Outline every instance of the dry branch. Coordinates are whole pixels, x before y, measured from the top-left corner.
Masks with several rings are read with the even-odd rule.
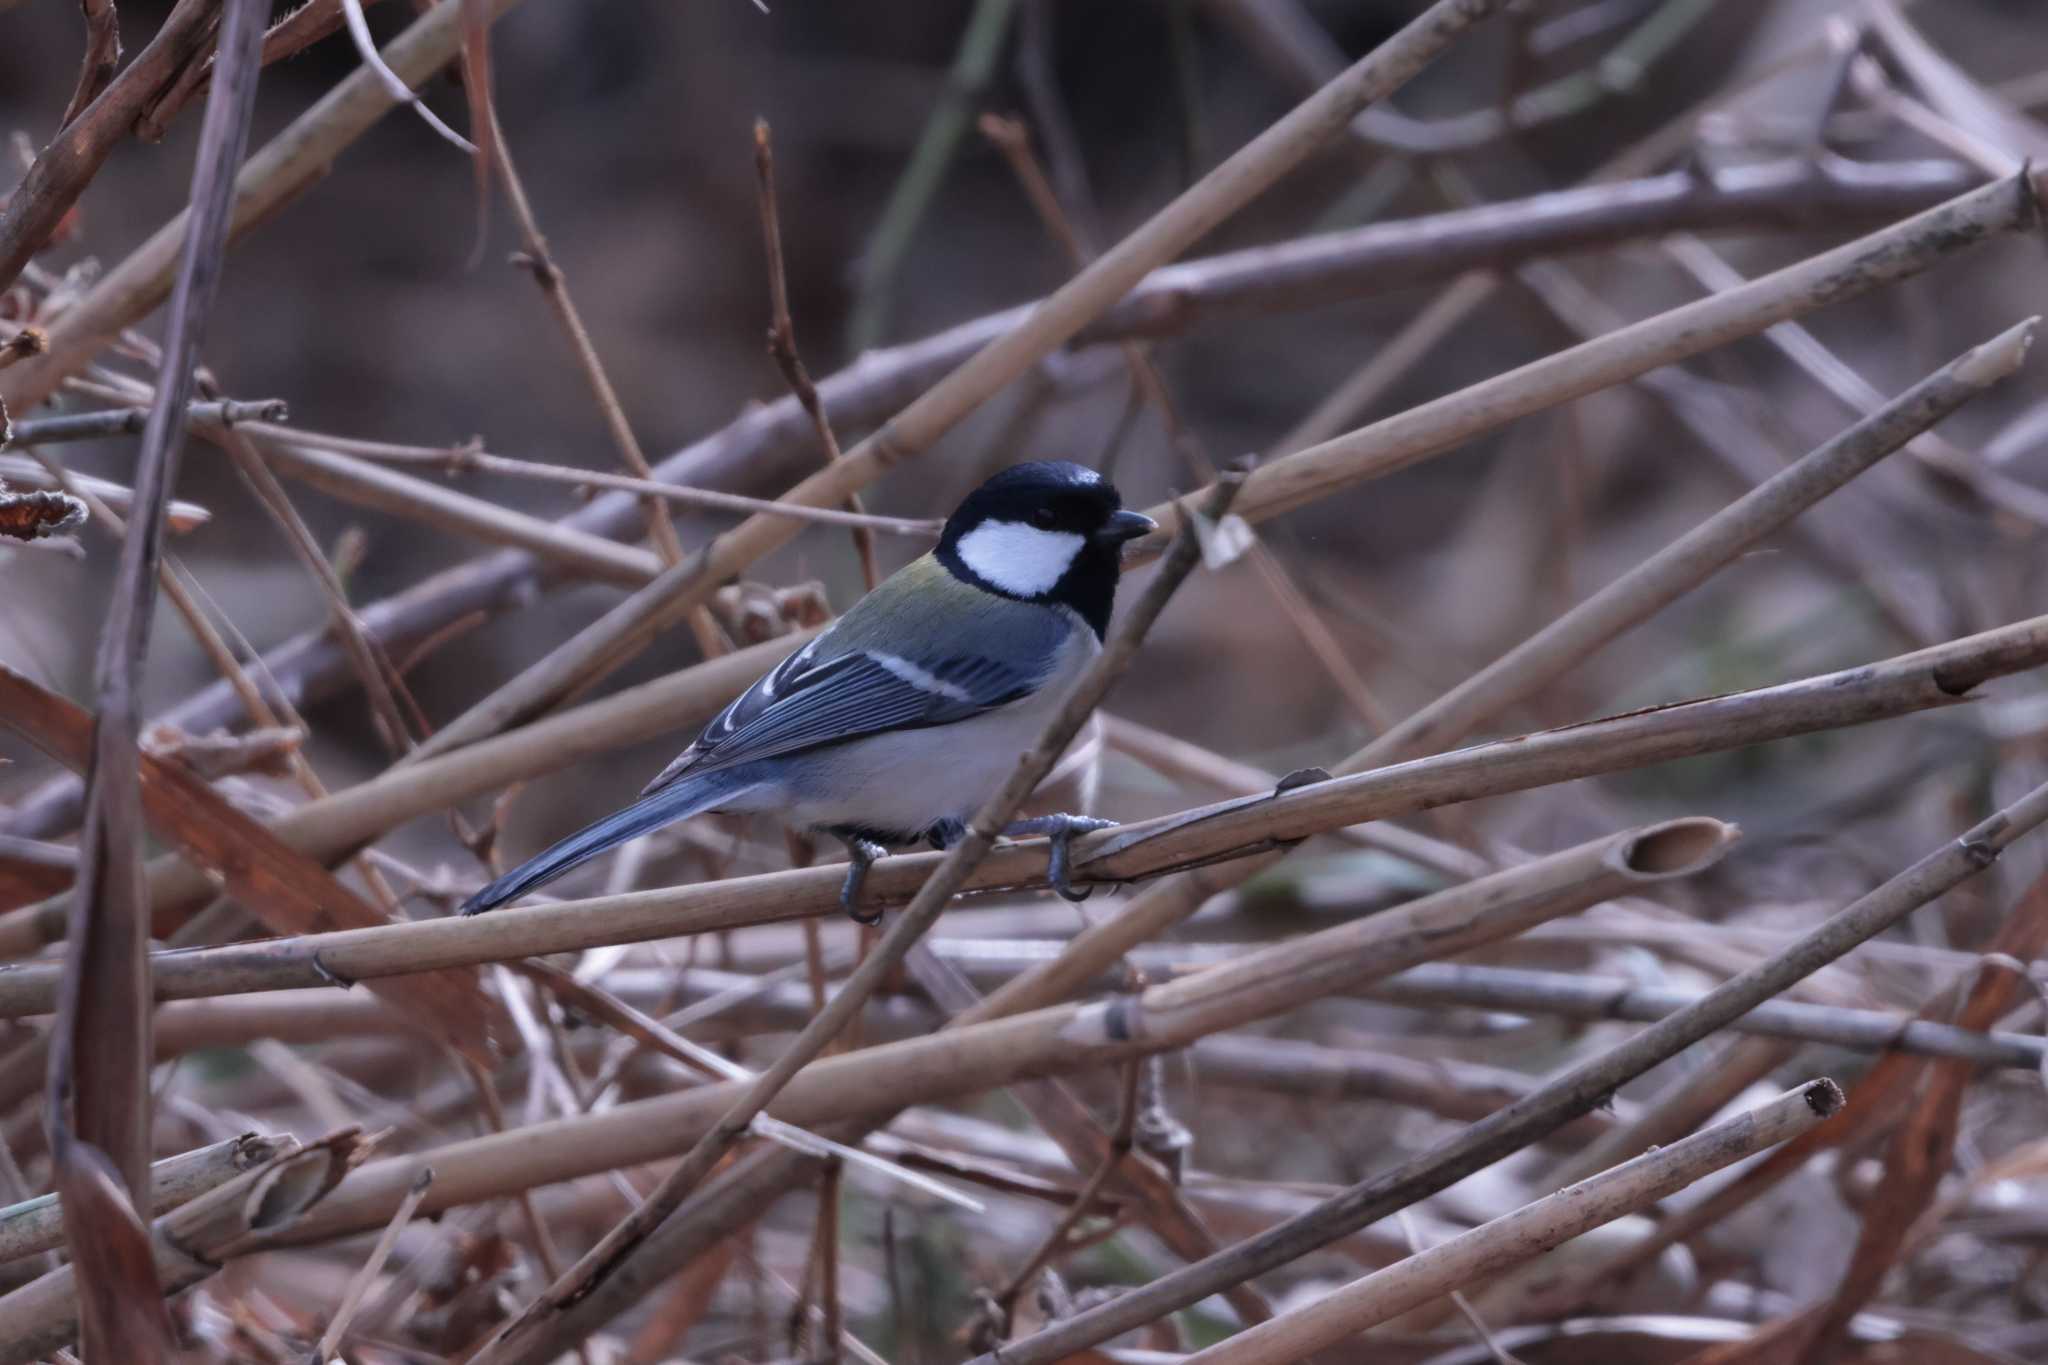
[[[1623,978],[1442,962],[1381,982],[1371,993],[1383,1001],[1428,1009],[1446,1006],[1653,1023],[1698,1004],[1701,992],[1642,985]],[[1954,1058],[1978,1064],[2038,1070],[2048,1058],[2048,1045],[2038,1036],[2009,1032],[1991,1033],[1888,1012],[1779,999],[1762,1003],[1730,1024],[1730,1029],[1764,1036],[1857,1049]]]
[[[1580,397],[1919,272],[1962,249],[1995,236],[2038,226],[2042,171],[1999,181],[1840,247],[1750,281],[1743,286],[1670,310],[1260,467],[1248,485],[1238,511],[1252,522],[1279,515],[1365,481],[1385,476],[1513,420]],[[1134,554],[1154,550],[1174,525],[1172,507],[1150,509],[1162,529],[1133,544]]]
[[[139,113],[164,89],[210,34],[218,5],[214,0],[179,0],[142,52],[81,111],[67,113],[59,134],[42,152],[0,209],[0,291],[12,286],[33,255],[49,241],[116,145],[128,135]],[[163,294],[169,293],[172,260],[165,261]]]
[[[56,391],[63,380],[81,371],[122,329],[141,320],[168,297],[191,220],[189,212],[176,216],[100,279],[48,326],[49,353],[6,371],[0,397],[11,410],[23,411]],[[247,160],[238,177],[229,230],[231,240],[288,203],[327,171],[336,157],[398,103],[374,72],[358,69]],[[384,50],[385,63],[404,80],[417,85],[458,55],[467,4],[430,8]],[[110,101],[149,56],[146,50],[96,104]],[[485,20],[494,22],[520,0],[485,0]],[[210,9],[207,0],[183,0],[173,14]],[[13,279],[14,269],[3,269],[0,281]]]
[[[1283,1014],[1320,995],[1351,990],[1414,964],[1500,939],[1629,890],[1698,873],[1719,860],[1735,832],[1713,820],[1687,819],[1612,835],[1366,919],[1282,943],[1144,993],[965,1026],[820,1059],[796,1074],[773,1107],[778,1117],[808,1128],[982,1090],[1025,1077],[1070,1073],[1180,1046],[1257,1019]],[[713,1125],[741,1085],[728,1082],[448,1146],[428,1154],[439,1176],[428,1207],[442,1207],[606,1168],[655,1160]],[[410,1180],[411,1156],[368,1166],[307,1235],[332,1235],[382,1221]]]
[[[1725,982],[1691,1005],[1554,1079],[1529,1097],[1468,1128],[1448,1143],[1378,1175],[1202,1263],[1183,1268],[1102,1306],[1087,1310],[1004,1350],[1003,1365],[1042,1365],[1204,1298],[1222,1287],[1264,1272],[1425,1197],[1485,1167],[1597,1105],[1605,1095],[1789,988],[1926,903],[1990,867],[2004,848],[2048,818],[2048,786],[2043,786],[1979,824],[1842,910],[1777,954]],[[985,1357],[974,1365],[996,1365]]]
[[[134,512],[123,540],[95,667],[96,713],[74,738],[87,753],[87,795],[56,1021],[49,1034],[44,1117],[66,1236],[78,1280],[85,1349],[97,1359],[155,1362],[167,1358],[171,1342],[137,1208],[148,1201],[153,1118],[148,954],[150,918],[142,853],[144,805],[140,783],[143,664],[148,652],[170,490],[175,483],[197,359],[222,270],[228,195],[248,137],[264,8],[257,0],[228,0],[221,40],[221,75],[208,99],[190,190],[191,237],[181,254],[163,353],[163,383],[150,410],[137,459]],[[71,182],[30,192],[39,168],[60,163],[46,152],[0,218],[0,288],[10,283],[44,235],[36,211],[61,213],[83,188],[112,142],[67,144]],[[102,127],[109,116],[127,122],[151,72],[132,69],[58,138]],[[203,6],[181,3],[137,66],[168,49],[189,58],[176,36]]]
[[[1733,1163],[1807,1132],[1841,1107],[1844,1095],[1832,1081],[1823,1078],[1660,1150],[1625,1163],[1344,1286],[1308,1306],[1242,1332],[1186,1358],[1190,1365],[1277,1365],[1298,1360],[1467,1285],[1521,1263],[1602,1224],[1644,1208]]]
[[[130,851],[136,862],[137,897],[143,946],[149,937],[151,908],[162,914],[164,906],[149,899],[156,879],[142,880],[139,837],[143,823],[186,852],[210,893],[215,875],[243,905],[276,931],[304,933],[343,923],[363,926],[388,924],[387,918],[315,860],[292,849],[255,820],[241,812],[185,765],[149,754],[139,754],[139,810]],[[398,983],[376,989],[429,1033],[467,1055],[489,1060],[498,1012],[473,975],[451,971],[428,983]],[[60,762],[77,768],[85,762],[91,720],[78,707],[0,666],[0,719]],[[147,956],[137,957],[135,995],[146,1006],[151,997]],[[139,1067],[146,1078],[149,1053],[144,1033]],[[111,977],[95,979],[95,991],[108,994]]]
[[[216,1273],[226,1261],[275,1244],[328,1196],[369,1150],[369,1143],[352,1129],[286,1152],[158,1218],[151,1228],[150,1246],[165,1293],[175,1293]],[[24,1365],[47,1357],[76,1338],[80,1324],[74,1268],[65,1265],[0,1298],[0,1365]]]
[[[589,489],[612,489],[660,499],[683,506],[709,508],[741,513],[767,513],[820,524],[863,528],[911,538],[936,539],[943,524],[940,520],[891,517],[829,508],[814,508],[650,479],[491,454],[474,441],[452,446],[415,446],[365,440],[295,429],[275,433],[295,444],[382,463],[436,467],[452,474],[483,473]],[[566,520],[555,524],[561,529],[573,529]]]
[[[582,577],[629,587],[645,585],[660,571],[662,561],[647,551],[522,512],[375,463],[299,441],[291,430],[260,425],[242,430],[271,465],[336,498],[492,544],[527,551],[544,562]]]
[[[1353,771],[1452,745],[1510,706],[1552,682],[1620,634],[1670,605],[1787,523],[2017,369],[2026,356],[2040,319],[2033,318],[1966,352],[1689,531],[1483,669],[1372,740],[1345,763]]]
[[[158,1161],[151,1166],[150,1213],[160,1214],[180,1206],[235,1177],[298,1147],[297,1140],[288,1136],[275,1137],[248,1133]],[[0,1261],[10,1261],[60,1247],[63,1243],[62,1214],[58,1195],[50,1194],[0,1209]]]
[[[143,433],[150,409],[136,406],[18,421],[0,431],[0,444],[44,444],[96,439],[114,435]],[[255,420],[281,422],[288,416],[288,405],[281,399],[259,400],[213,400],[192,402],[186,409],[187,424],[228,425]]]

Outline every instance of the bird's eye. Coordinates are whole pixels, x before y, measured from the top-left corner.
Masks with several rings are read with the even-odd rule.
[[[1049,507],[1041,507],[1034,511],[1031,518],[1032,525],[1039,529],[1046,530],[1053,530],[1057,524],[1057,517],[1055,511]]]

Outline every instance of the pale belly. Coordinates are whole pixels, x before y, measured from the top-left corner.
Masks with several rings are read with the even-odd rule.
[[[943,821],[967,821],[996,791],[1014,769],[1017,758],[1038,739],[1053,707],[1027,702],[950,726],[877,736],[816,753],[802,784],[786,792],[788,817],[794,824],[817,829],[848,827],[913,839]]]

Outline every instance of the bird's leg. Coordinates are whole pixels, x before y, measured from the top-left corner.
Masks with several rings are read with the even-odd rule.
[[[1013,821],[1002,832],[1008,838],[1047,836],[1050,843],[1048,878],[1053,889],[1064,899],[1076,903],[1087,900],[1093,891],[1092,887],[1077,892],[1071,885],[1069,850],[1071,840],[1075,835],[1112,827],[1117,823],[1111,820],[1065,814],[1053,814]]]
[[[849,867],[840,896],[842,907],[853,920],[864,925],[878,924],[884,915],[881,909],[863,910],[860,905],[860,897],[865,878],[872,863],[888,851],[880,844],[856,836],[838,835],[848,852]]]

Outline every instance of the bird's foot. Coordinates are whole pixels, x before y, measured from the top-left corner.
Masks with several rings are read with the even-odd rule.
[[[863,909],[860,902],[861,893],[869,868],[875,860],[885,855],[887,851],[882,845],[864,839],[841,837],[849,855],[849,868],[841,890],[840,900],[843,910],[857,923],[870,926],[878,924],[884,915],[880,908]]]
[[[1094,887],[1076,891],[1070,883],[1070,842],[1075,835],[1113,827],[1117,822],[1100,818],[1062,814],[1053,814],[1014,821],[1004,829],[1003,834],[1011,838],[1047,836],[1050,844],[1048,875],[1051,886],[1063,899],[1077,903],[1089,899]]]

